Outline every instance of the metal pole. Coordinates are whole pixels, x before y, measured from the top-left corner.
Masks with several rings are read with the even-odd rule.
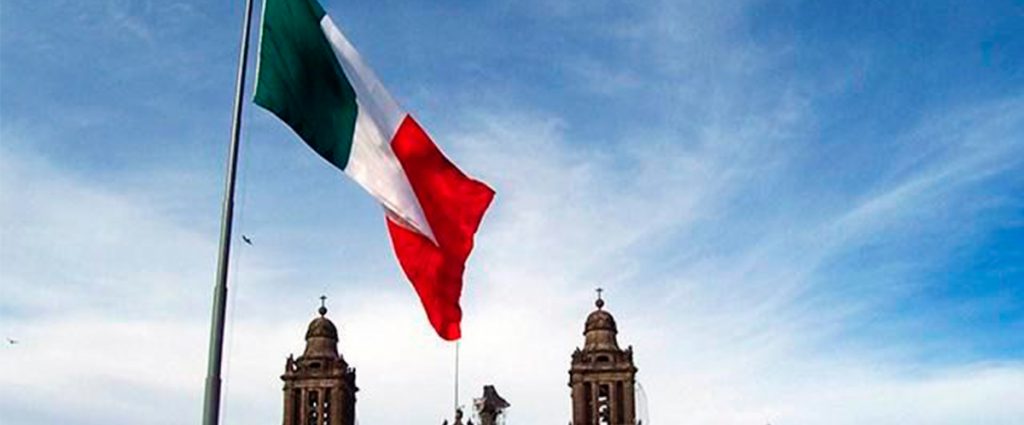
[[[203,416],[203,425],[218,425],[220,415],[221,373],[227,290],[227,280],[233,217],[235,186],[243,100],[253,4],[254,0],[246,0],[245,12],[236,82],[231,135],[229,147],[221,225],[220,246],[212,311],[210,338],[209,342],[208,369],[205,385]]]
[[[456,341],[455,348],[455,371],[454,375],[455,379],[454,386],[454,397],[455,407],[456,413],[459,408],[459,355],[460,341]]]

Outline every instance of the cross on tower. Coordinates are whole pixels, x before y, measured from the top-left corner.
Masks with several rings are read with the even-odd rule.
[[[321,304],[319,311],[320,315],[323,316],[326,314],[327,310],[325,303],[327,298],[325,294],[320,296]]]
[[[597,295],[598,297],[595,303],[598,309],[599,309],[603,308],[604,302],[602,298],[603,288],[597,287],[599,288],[596,288]]]

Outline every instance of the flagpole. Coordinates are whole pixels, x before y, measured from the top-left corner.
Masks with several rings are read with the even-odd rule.
[[[460,342],[458,339],[455,343],[455,360],[454,383],[454,395],[455,411],[457,412],[459,408],[459,354]]]
[[[253,6],[254,0],[246,0],[244,20],[236,82],[232,121],[231,137],[229,146],[221,224],[220,245],[213,302],[209,344],[208,367],[205,389],[202,425],[218,425],[220,415],[221,373],[227,290],[227,280],[232,230],[236,174],[246,71]]]

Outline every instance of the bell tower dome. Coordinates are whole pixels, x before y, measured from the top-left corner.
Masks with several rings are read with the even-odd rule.
[[[620,349],[617,340],[617,326],[613,316],[603,308],[605,303],[601,296],[602,289],[598,289],[598,298],[595,303],[596,310],[589,314],[585,323],[584,332],[585,339],[583,349],[576,348],[572,356],[569,385],[572,389],[573,415],[572,425],[635,425],[635,376],[638,370],[633,363],[633,351],[631,346],[624,350]]]
[[[325,305],[326,296],[322,296],[318,316],[310,322],[305,336],[306,346],[302,355],[296,359],[290,355],[286,361],[285,373],[280,377],[284,382],[284,425],[355,425],[355,394],[358,389],[355,384],[355,369],[350,367],[338,351],[338,332],[333,322],[326,318],[327,309]]]

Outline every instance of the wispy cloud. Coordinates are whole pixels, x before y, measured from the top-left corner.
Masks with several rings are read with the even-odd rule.
[[[750,191],[751,182],[791,171],[792,162],[770,162],[764,167],[736,165],[760,163],[735,154],[771,151],[738,149],[732,141],[698,143],[699,150],[669,145],[640,150],[625,144],[598,150],[582,148],[565,140],[566,123],[556,118],[518,114],[469,113],[464,130],[447,136],[454,157],[499,189],[500,199],[487,219],[471,268],[466,295],[466,340],[463,345],[464,400],[474,392],[474,383],[495,382],[514,403],[514,419],[528,424],[566,417],[564,370],[590,301],[589,287],[610,286],[610,308],[619,316],[623,344],[635,344],[653,421],[732,423],[768,420],[791,423],[912,421],[962,424],[965,417],[984,418],[990,423],[1009,423],[1020,414],[1009,402],[1022,380],[1022,367],[1013,363],[953,365],[920,374],[914,361],[905,361],[906,344],[837,353],[830,348],[847,328],[864,320],[863,299],[828,298],[828,310],[809,309],[807,295],[829,283],[816,273],[831,258],[856,249],[865,239],[913,236],[893,230],[916,219],[921,206],[937,208],[967,199],[982,172],[995,179],[1014,169],[1020,146],[1012,136],[1021,123],[1015,108],[1000,104],[980,112],[947,154],[916,160],[915,169],[792,219],[752,210],[737,219],[729,205]],[[4,244],[5,306],[9,325],[26,343],[8,350],[4,380],[23,395],[51,397],[55,382],[85,382],[90,384],[61,397],[81,407],[148,391],[186,411],[197,408],[195,392],[201,383],[206,291],[181,291],[181,282],[208,281],[210,241],[137,200],[145,191],[118,193],[100,184],[69,178],[42,160],[7,150],[4,155],[4,236],[16,236]],[[342,350],[361,373],[360,413],[364,423],[399,423],[411,417],[443,417],[449,402],[450,349],[427,333],[416,301],[404,286],[374,278],[365,289],[345,292],[333,314],[343,328]],[[289,272],[268,277],[250,269],[244,272],[258,284],[240,289],[229,360],[228,417],[232,421],[249,421],[277,415],[277,375],[284,354],[301,350],[302,314],[258,315],[269,300],[289,291]],[[129,411],[95,412],[97,424],[165,411],[167,403],[141,403]],[[727,240],[731,220],[743,228],[750,222],[777,223],[743,245]],[[393,410],[394,396],[412,385],[437,389],[417,400],[403,400],[401,412]],[[47,380],[21,366],[33,358],[62,364]],[[772,194],[786,199],[804,196],[799,187]],[[718,129],[706,133],[720,139],[743,138]],[[288,306],[305,312],[298,298],[289,294]],[[968,141],[986,139],[983,149]],[[972,398],[953,398],[966,390]],[[53,286],[64,278],[74,284]]]
[[[566,370],[597,286],[608,288],[608,307],[617,317],[622,345],[633,344],[654,423],[860,423],[1011,424],[1020,417],[1024,370],[1020,356],[986,350],[983,333],[1020,347],[1020,296],[1005,296],[1017,283],[972,282],[971,296],[927,302],[950,289],[940,275],[974,250],[990,249],[995,232],[1022,224],[1024,104],[1018,91],[924,102],[894,122],[844,104],[852,99],[883,108],[885,101],[861,98],[884,63],[868,43],[837,54],[825,69],[799,68],[800,40],[784,37],[754,38],[749,31],[755,3],[656,2],[623,7],[595,4],[582,19],[569,4],[506,3],[508,12],[528,15],[531,28],[558,28],[540,37],[562,47],[557,61],[537,45],[527,54],[509,49],[509,62],[523,60],[531,79],[479,60],[496,86],[424,85],[428,128],[455,161],[496,188],[499,196],[484,222],[466,279],[461,399],[467,401],[486,383],[494,383],[512,403],[510,424],[564,423],[569,416]],[[204,89],[196,99],[156,96],[139,112],[122,101],[44,104],[58,119],[46,127],[41,119],[13,113],[6,79],[0,154],[0,311],[4,331],[22,342],[0,350],[0,416],[20,422],[49,423],[180,423],[198,419],[214,258],[221,163],[208,159],[213,126]],[[279,377],[286,354],[301,351],[303,330],[323,289],[342,335],[341,350],[358,371],[360,423],[397,424],[437,421],[450,414],[453,347],[435,338],[391,256],[377,208],[269,118],[253,111],[247,128],[238,231],[254,236],[255,246],[236,245],[226,373],[226,423],[271,422],[280,416]],[[230,50],[173,43],[174,35],[201,41],[212,10],[187,3],[110,1],[99,6],[80,3],[81,25],[137,49],[167,42],[172,53],[165,60],[141,64],[130,74],[174,73],[161,92],[190,83],[213,85],[208,60],[229,71]],[[952,333],[965,311],[1009,311],[998,325]],[[60,49],[63,32],[20,37],[42,49]],[[81,129],[110,128],[116,143],[91,145]],[[5,30],[5,76],[10,66],[9,30]],[[120,135],[133,120],[140,125],[130,136]],[[67,410],[37,402],[57,398]],[[186,99],[203,105],[180,112]],[[505,42],[525,35],[506,29]]]

